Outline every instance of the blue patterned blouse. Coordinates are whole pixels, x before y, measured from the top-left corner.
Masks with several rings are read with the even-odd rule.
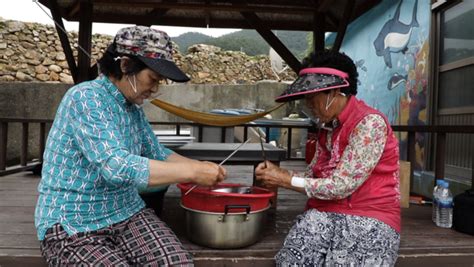
[[[35,213],[35,224],[39,240],[43,239],[47,229],[59,222],[69,235],[99,229],[126,220],[143,208],[144,204],[137,191],[147,187],[149,176],[149,159],[164,160],[173,152],[159,144],[141,108],[129,103],[115,85],[106,76],[100,76],[95,80],[82,83],[71,88],[64,97],[59,107],[46,144],[41,182],[38,187],[39,195]]]

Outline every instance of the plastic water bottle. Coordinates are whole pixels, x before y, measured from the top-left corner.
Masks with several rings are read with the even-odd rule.
[[[449,184],[447,181],[443,181],[439,192],[438,205],[438,210],[436,224],[438,227],[447,228],[451,228],[452,226],[453,203],[453,198],[451,193],[449,189]]]
[[[436,222],[436,216],[438,209],[438,201],[440,188],[443,181],[443,180],[438,179],[437,181],[436,179],[436,184],[433,190],[432,205],[432,220],[435,224]]]

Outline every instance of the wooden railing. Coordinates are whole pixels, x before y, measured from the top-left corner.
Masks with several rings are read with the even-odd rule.
[[[0,118],[0,176],[6,175],[15,172],[29,170],[42,163],[45,146],[46,132],[46,124],[51,123],[53,120]],[[391,128],[396,132],[407,132],[407,160],[411,162],[411,177],[413,177],[413,169],[416,163],[415,154],[415,137],[416,133],[430,133],[436,135],[436,143],[434,155],[435,161],[434,174],[435,172],[435,179],[444,179],[445,175],[445,169],[446,134],[457,134],[461,133],[470,134],[474,134],[474,125],[440,126],[407,126],[395,125]],[[287,150],[287,159],[295,160],[304,160],[304,158],[291,156],[292,145],[292,135],[293,129],[298,128],[313,130],[310,126],[305,125],[283,124],[268,124],[258,123],[252,124],[251,123],[235,126],[238,127],[244,127],[244,140],[248,139],[248,130],[252,127],[258,127],[265,128],[266,136],[266,142],[270,142],[270,130],[273,128],[288,129],[286,144]],[[14,124],[16,123],[22,124],[21,139],[20,162],[20,166],[7,166],[7,153],[8,131],[9,124]],[[38,160],[34,162],[28,161],[28,150],[29,124],[40,124],[39,141],[39,151]],[[204,127],[210,127],[201,124],[190,122],[151,122],[152,125],[174,126],[177,135],[182,135],[182,130],[183,126],[198,127],[198,142],[202,142]],[[221,127],[221,132],[220,141],[225,143],[226,127]],[[473,155],[472,174],[472,184],[474,188],[474,157]]]
[[[411,126],[393,125],[392,128],[394,132],[407,132],[407,159],[411,164],[410,176],[413,178],[413,172],[416,161],[415,154],[415,143],[416,133],[428,133],[435,134],[436,142],[434,150],[434,158],[435,164],[434,168],[435,182],[439,179],[444,179],[445,175],[446,137],[446,134],[474,134],[474,125],[437,125]],[[471,186],[474,190],[474,155],[472,155],[472,163],[471,170],[472,168]]]
[[[31,170],[40,165],[43,160],[43,153],[45,148],[46,134],[46,123],[52,123],[52,120],[38,119],[34,119],[0,118],[0,176],[21,171]],[[9,124],[21,124],[21,134],[20,138],[21,142],[20,155],[20,165],[18,165],[7,167],[7,154],[8,132]],[[39,153],[37,161],[28,161],[28,145],[30,124],[39,124]]]
[[[2,176],[21,171],[32,170],[43,162],[43,153],[45,148],[46,130],[46,124],[51,124],[53,120],[31,119],[0,118],[0,176]],[[8,129],[10,124],[21,124],[22,129],[21,140],[20,161],[20,165],[7,166],[7,155]],[[277,124],[273,125],[265,124],[246,124],[235,126],[244,128],[244,140],[248,139],[248,130],[252,127],[258,127],[265,128],[266,138],[267,144],[270,140],[270,128],[284,128],[288,129],[287,142],[287,159],[305,160],[301,157],[292,157],[291,153],[292,133],[292,129],[297,128],[307,129],[310,126],[294,125],[290,124]],[[28,161],[29,124],[40,123],[39,144],[39,154],[37,160],[33,161]],[[183,126],[198,127],[198,142],[202,142],[203,138],[203,131],[204,127],[211,127],[206,125],[190,122],[151,122],[152,125],[174,126],[177,135],[182,135],[182,131]],[[221,133],[220,142],[225,142],[227,127],[217,127],[221,129]]]

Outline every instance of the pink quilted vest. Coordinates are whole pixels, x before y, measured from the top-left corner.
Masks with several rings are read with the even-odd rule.
[[[399,233],[401,229],[400,214],[399,169],[399,153],[398,142],[386,118],[383,114],[367,105],[362,101],[352,96],[349,100],[347,105],[338,117],[341,125],[335,129],[332,136],[332,151],[326,150],[326,144],[327,132],[323,131],[318,141],[318,149],[317,154],[319,157],[316,163],[313,167],[313,177],[329,177],[337,166],[346,147],[351,133],[356,126],[363,118],[369,114],[378,114],[383,117],[388,127],[387,139],[383,153],[377,165],[365,182],[350,196],[341,200],[322,200],[314,198],[310,198],[307,202],[307,209],[314,208],[320,211],[340,213],[368,217],[376,219],[385,223],[393,228]]]

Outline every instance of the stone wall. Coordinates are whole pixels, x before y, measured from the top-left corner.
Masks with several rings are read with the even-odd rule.
[[[56,82],[72,84],[73,82],[62,47],[54,27],[37,23],[29,23],[0,19],[0,81],[43,82]],[[242,52],[224,51],[217,47],[205,45],[196,45],[189,48],[186,55],[180,54],[176,48],[174,56],[176,63],[192,78],[190,83],[197,84],[251,84],[264,80],[294,80],[295,72],[289,70],[277,75],[271,70],[269,58],[265,56],[251,57]],[[95,34],[92,38],[92,65],[102,55],[113,37],[108,35]],[[78,51],[78,32],[69,32],[68,36],[73,47],[73,53],[76,58]]]

